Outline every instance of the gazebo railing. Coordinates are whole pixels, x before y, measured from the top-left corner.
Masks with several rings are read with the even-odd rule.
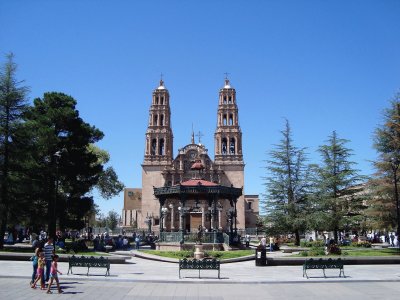
[[[220,232],[204,232],[202,236],[201,241],[203,243],[224,243],[225,241],[225,235],[227,235]],[[180,232],[161,232],[160,235],[160,242],[173,243],[180,243],[182,240],[182,233]],[[194,243],[198,241],[198,234],[196,233],[187,233],[189,234],[184,234],[184,238],[183,241],[189,243]],[[229,236],[228,238],[228,245],[229,243]]]

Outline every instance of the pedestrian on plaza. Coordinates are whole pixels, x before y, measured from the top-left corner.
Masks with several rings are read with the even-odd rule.
[[[390,238],[390,242],[392,247],[396,246],[394,244],[394,239],[395,237],[393,233],[391,233]]]
[[[49,277],[52,261],[52,255],[56,254],[54,253],[54,249],[53,240],[50,236],[50,239],[49,237],[46,244],[45,244],[43,249],[46,263],[46,271],[44,280],[47,282],[49,281]]]
[[[247,234],[245,236],[245,242],[247,249],[249,246],[250,240],[250,236],[251,235]]]
[[[31,258],[33,267],[33,271],[30,283],[31,286],[34,282],[36,277],[38,267],[38,263],[39,257],[40,248],[36,247],[38,248],[35,248],[35,252],[33,256]]]
[[[63,292],[60,287],[58,276],[57,272],[58,273],[61,275],[63,274],[57,269],[58,265],[57,263],[58,261],[59,256],[58,255],[54,255],[53,254],[52,259],[50,274],[50,281],[48,285],[47,292],[47,294],[51,294],[52,293],[51,290],[50,290],[54,280],[56,281],[57,289],[58,289],[58,293],[62,293]]]
[[[136,250],[139,250],[140,246],[140,235],[137,235],[135,239]]]
[[[38,259],[38,264],[36,274],[36,278],[34,282],[32,283],[31,288],[35,289],[37,283],[40,279],[41,283],[41,290],[45,290],[45,286],[43,276],[44,278],[44,273],[45,259],[43,251],[39,250],[38,253],[39,258]]]
[[[266,238],[264,235],[261,239],[260,244],[260,245],[264,250],[266,247]]]

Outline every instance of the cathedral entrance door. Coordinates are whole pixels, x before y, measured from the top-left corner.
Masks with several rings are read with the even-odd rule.
[[[190,231],[193,232],[197,232],[197,230],[199,227],[199,225],[202,225],[202,216],[201,212],[197,213],[193,213],[193,211],[190,215]]]

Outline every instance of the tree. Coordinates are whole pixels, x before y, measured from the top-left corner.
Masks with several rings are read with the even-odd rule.
[[[22,85],[23,81],[18,81],[16,78],[17,65],[13,62],[13,54],[7,54],[7,61],[2,67],[0,71],[0,190],[0,217],[1,221],[0,230],[0,248],[3,248],[4,238],[5,232],[10,215],[14,207],[18,207],[18,198],[14,192],[18,189],[14,188],[19,178],[18,174],[20,170],[19,162],[18,147],[15,141],[17,128],[22,124],[22,116],[27,106],[26,101],[26,96],[29,90],[28,87]]]
[[[102,172],[99,177],[99,181],[95,187],[99,190],[100,193],[103,198],[108,199],[119,194],[124,188],[124,184],[118,180],[118,177],[113,167],[109,166],[102,170]],[[104,166],[110,161],[110,157],[109,153],[105,150],[101,149],[93,144],[89,144],[89,151],[95,154],[98,158],[97,162]]]
[[[34,105],[26,112],[24,128],[30,135],[27,145],[27,151],[32,157],[34,162],[29,171],[32,180],[31,193],[34,197],[33,207],[40,207],[42,211],[35,212],[37,219],[48,225],[49,234],[54,237],[57,219],[61,229],[68,227],[78,229],[84,228],[83,218],[93,205],[93,199],[88,193],[98,182],[103,171],[103,167],[98,158],[93,152],[89,151],[89,145],[103,139],[103,132],[83,121],[75,107],[77,102],[71,97],[61,93],[44,93],[43,98],[34,99]]]
[[[364,187],[358,183],[362,182],[363,177],[359,175],[357,170],[353,168],[354,162],[350,161],[352,154],[352,150],[346,147],[347,140],[338,138],[337,133],[334,131],[328,139],[326,144],[319,147],[319,151],[322,158],[322,164],[317,170],[316,193],[314,197],[314,213],[312,217],[315,219],[323,220],[323,230],[334,231],[334,238],[337,243],[338,239],[338,231],[355,226],[361,223],[362,219],[362,212],[365,207],[363,204],[363,196],[360,194]]]
[[[119,221],[119,215],[114,211],[109,211],[108,215],[106,219],[106,223],[108,228],[109,228],[113,231],[117,226]]]
[[[397,236],[400,236],[400,214],[399,191],[399,185],[400,175],[399,171],[400,161],[400,93],[397,93],[391,103],[389,108],[384,111],[384,124],[377,128],[374,137],[374,146],[379,154],[379,158],[374,164],[377,171],[372,184],[374,195],[371,199],[371,206],[370,213],[377,220],[379,224],[385,228],[393,228],[397,227]]]
[[[306,164],[307,158],[306,159],[305,149],[295,147],[293,143],[291,131],[288,120],[286,120],[285,130],[281,131],[283,137],[280,144],[276,145],[276,149],[271,151],[268,155],[272,158],[267,161],[267,170],[268,174],[265,178],[266,191],[265,208],[267,213],[266,222],[266,227],[273,233],[279,234],[288,233],[295,233],[296,245],[300,245],[300,232],[305,230],[305,224],[308,189],[308,168]]]

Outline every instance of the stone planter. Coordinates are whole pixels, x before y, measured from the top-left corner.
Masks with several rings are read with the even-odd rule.
[[[204,257],[203,245],[201,244],[196,244],[195,247],[194,258],[197,259],[203,259]]]

